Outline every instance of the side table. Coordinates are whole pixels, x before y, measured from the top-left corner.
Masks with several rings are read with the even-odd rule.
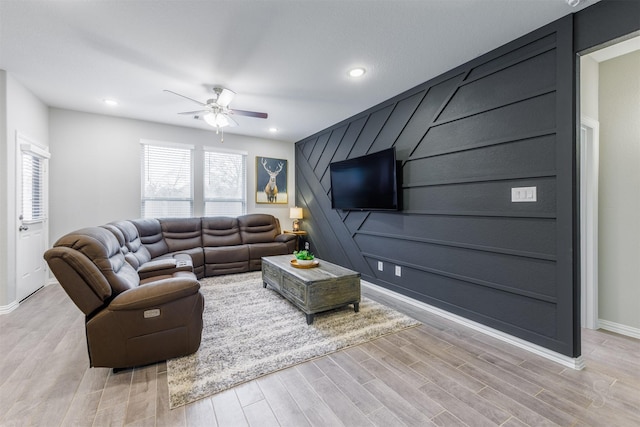
[[[293,234],[297,236],[296,245],[296,251],[299,250],[300,246],[300,240],[306,236],[307,236],[307,232],[303,230],[295,231],[284,230],[283,233],[288,234]]]

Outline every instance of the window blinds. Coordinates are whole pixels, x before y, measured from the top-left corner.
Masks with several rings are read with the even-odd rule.
[[[189,217],[193,215],[192,149],[143,143],[141,159],[142,184],[141,213],[143,218]]]
[[[242,153],[211,151],[207,149],[204,153],[204,216],[238,216],[246,213],[246,154]]]
[[[35,222],[44,220],[46,214],[45,210],[44,191],[44,159],[29,152],[22,152],[22,222]]]

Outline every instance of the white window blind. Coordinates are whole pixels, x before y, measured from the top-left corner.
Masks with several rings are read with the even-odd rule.
[[[189,217],[193,216],[192,150],[190,146],[181,147],[177,145],[168,146],[149,143],[143,143],[141,159],[142,184],[141,215],[144,218]]]
[[[242,153],[213,151],[206,149],[204,153],[204,216],[238,216],[246,213],[246,154]]]
[[[46,214],[45,210],[44,189],[44,167],[45,159],[42,158],[29,152],[22,152],[22,222],[33,222],[44,221]]]

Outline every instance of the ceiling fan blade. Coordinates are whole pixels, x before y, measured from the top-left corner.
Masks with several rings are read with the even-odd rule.
[[[216,102],[219,106],[226,107],[228,107],[235,95],[235,92],[225,88],[215,88],[214,90],[218,95]]]
[[[229,111],[232,113],[237,115],[264,119],[268,118],[268,114],[267,113],[248,111],[244,110],[230,109]]]
[[[180,112],[177,114],[188,115],[195,115],[208,112],[208,110],[196,110],[198,111]]]
[[[228,115],[226,116],[230,127],[236,127],[240,125],[232,118]]]
[[[205,106],[206,106],[206,104],[191,98],[173,91],[164,89],[166,90],[163,91],[176,95],[194,102],[200,105]]]

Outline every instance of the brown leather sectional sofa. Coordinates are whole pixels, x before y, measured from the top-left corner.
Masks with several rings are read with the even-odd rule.
[[[175,259],[192,262],[194,272],[198,278],[235,273],[261,270],[261,257],[293,253],[296,245],[296,236],[291,234],[282,234],[278,219],[269,214],[250,214],[237,217],[219,217],[156,219],[141,219],[113,222],[105,226],[116,234],[121,230],[124,240],[124,251],[127,260],[139,270],[142,277],[153,275],[153,269],[149,262],[158,262],[162,260]]]
[[[209,276],[261,270],[261,257],[291,253],[295,250],[296,235],[282,234],[278,219],[268,214],[251,214],[235,218],[225,217],[162,219],[142,219],[114,222],[98,227],[88,227],[62,236],[44,256],[53,273],[72,300],[84,314],[90,365],[96,367],[124,368],[143,365],[193,353],[200,347],[204,301],[197,278]]]

